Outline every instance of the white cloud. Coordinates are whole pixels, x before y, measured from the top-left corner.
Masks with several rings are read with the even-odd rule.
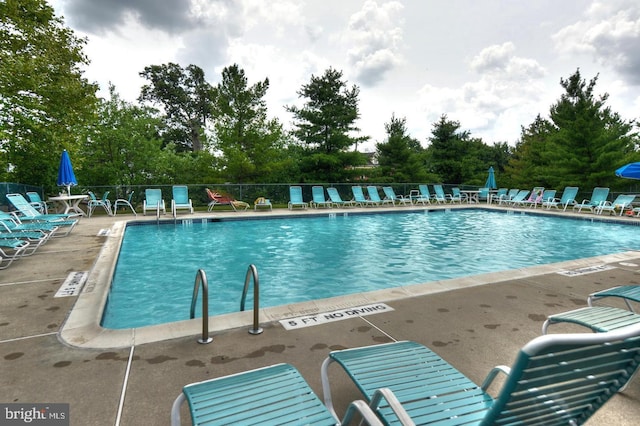
[[[104,94],[111,80],[125,99],[134,101],[145,81],[137,75],[148,65],[176,62],[183,66],[194,64],[203,68],[210,83],[218,83],[222,69],[236,62],[245,71],[250,84],[268,77],[271,85],[266,97],[270,116],[277,116],[286,126],[292,119],[283,106],[302,103],[296,92],[315,75],[320,75],[329,67],[342,71],[346,82],[360,86],[360,120],[355,124],[374,142],[385,140],[384,124],[393,115],[405,117],[412,136],[424,143],[441,114],[446,114],[486,142],[501,141],[516,142],[522,126],[528,126],[538,114],[545,115],[562,92],[558,81],[571,75],[578,67],[587,79],[599,74],[597,92],[610,94],[609,105],[624,117],[638,117],[640,68],[638,25],[640,5],[634,0],[580,0],[576,1],[538,0],[534,2],[467,2],[463,8],[458,1],[344,0],[116,0],[49,0],[58,14],[66,16],[66,24],[89,39],[85,52],[92,62],[86,72],[87,79],[100,83]]]
[[[274,36],[281,39],[285,38],[293,28],[297,33],[305,28],[305,20],[302,3],[294,0],[272,0],[268,1],[258,0],[245,0],[242,2],[237,2],[244,5],[241,17],[244,21],[248,30],[255,29],[264,30],[268,28],[269,36]]]
[[[543,81],[546,71],[535,60],[514,56],[515,46],[511,41],[503,44],[490,46],[484,49],[470,61],[470,68],[480,75],[478,80],[467,82],[458,88],[438,87],[426,84],[419,92],[421,110],[428,121],[434,122],[443,114],[447,114],[448,118],[459,121],[464,129],[470,130],[473,136],[486,138],[485,143],[496,141],[514,141],[519,137],[521,126],[532,121],[537,114],[544,110],[544,100],[542,95],[546,92]]]
[[[366,86],[373,86],[382,80],[387,73],[402,62],[402,46],[403,34],[402,23],[399,12],[403,9],[402,4],[396,1],[387,2],[380,5],[375,0],[367,0],[359,11],[351,15],[345,37],[347,44],[351,46],[348,52],[349,63],[355,68],[355,74],[358,80]]]
[[[583,19],[558,31],[553,37],[556,49],[563,54],[589,54],[600,64],[616,71],[632,84],[640,86],[640,4],[636,1],[618,0],[603,2],[596,0],[588,10]]]
[[[100,96],[106,96],[108,92],[108,83],[111,82],[116,85],[117,90],[126,100],[134,101],[140,93],[140,89],[146,82],[139,74],[146,66],[177,61],[174,53],[183,46],[182,39],[158,30],[149,30],[130,18],[124,21],[128,31],[120,31],[113,33],[107,38],[94,35],[86,35],[88,42],[84,50],[91,62],[85,73],[88,80],[99,82],[101,89]]]
[[[476,56],[472,60],[470,64],[472,70],[482,75],[497,74],[506,79],[519,81],[543,77],[546,73],[544,69],[534,59],[524,58],[514,56],[515,48],[513,42],[507,42],[501,45],[496,45],[490,46],[484,49]]]
[[[285,106],[301,104],[297,92],[303,85],[308,83],[312,74],[319,75],[331,65],[327,59],[317,55],[309,50],[302,51],[294,58],[287,55],[276,45],[250,44],[235,41],[230,44],[227,53],[228,64],[237,63],[244,71],[250,85],[269,77],[270,86],[265,98],[269,107],[269,116],[275,116],[287,127],[292,119],[291,114],[285,110]],[[220,76],[225,64],[215,69],[215,75]],[[296,67],[289,66],[292,60],[296,63]]]

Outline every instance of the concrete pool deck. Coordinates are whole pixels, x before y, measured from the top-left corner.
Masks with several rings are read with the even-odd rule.
[[[211,320],[213,342],[207,345],[197,344],[201,326],[198,320],[142,333],[133,332],[124,340],[109,341],[108,332],[73,326],[75,319],[69,314],[82,296],[53,297],[69,274],[76,271],[92,271],[88,283],[103,273],[98,269],[100,253],[113,236],[98,236],[100,230],[112,228],[117,221],[134,219],[132,215],[98,216],[83,219],[68,237],[51,240],[32,256],[22,259],[0,273],[0,402],[37,403],[70,403],[71,425],[168,425],[171,404],[185,384],[281,362],[295,365],[321,398],[320,365],[330,350],[369,345],[396,340],[414,340],[429,347],[477,383],[497,364],[510,365],[519,348],[538,335],[545,316],[585,305],[588,293],[615,285],[640,283],[640,252],[631,252],[428,284],[431,290],[423,285],[347,297],[350,306],[383,302],[394,310],[286,331],[277,320],[305,314],[328,312],[333,307],[346,306],[347,301],[335,300],[264,310],[261,316],[262,335],[250,335],[251,313],[236,314],[231,322]],[[588,424],[636,425],[640,416],[640,380],[635,379],[623,394],[616,395]],[[359,397],[356,388],[336,369],[334,397],[340,415],[348,402]],[[179,217],[256,215],[261,217],[293,214],[285,209],[271,212],[213,212]],[[575,270],[595,266],[608,266],[587,274],[572,276],[557,274],[561,270]],[[587,331],[576,327],[556,325],[550,331]],[[333,211],[309,210],[301,214],[327,213]],[[334,209],[336,213],[359,210]],[[183,422],[189,418],[183,408]],[[156,219],[138,215],[141,220]]]

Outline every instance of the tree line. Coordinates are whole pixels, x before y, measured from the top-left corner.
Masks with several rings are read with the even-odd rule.
[[[629,162],[640,161],[638,123],[623,119],[606,105],[607,95],[595,96],[596,76],[586,81],[578,70],[566,79],[559,79],[565,93],[550,107],[547,118],[539,114],[531,124],[522,127],[520,137],[514,147],[503,141],[487,144],[444,114],[433,124],[430,138],[421,142],[408,134],[406,118],[392,114],[385,126],[385,139],[375,143],[376,167],[366,169],[368,157],[357,150],[358,145],[370,139],[358,129],[360,88],[347,82],[340,71],[332,68],[314,76],[296,92],[302,104],[283,106],[293,115],[293,128],[289,131],[275,118],[270,117],[264,98],[269,89],[269,78],[251,84],[238,63],[223,68],[219,84],[210,84],[201,68],[193,64],[184,67],[174,63],[147,66],[139,73],[146,81],[136,102],[124,101],[112,85],[106,98],[97,97],[98,87],[83,76],[82,67],[90,62],[82,50],[87,41],[76,36],[44,0],[7,0],[0,3],[0,180],[43,186],[48,193],[54,192],[59,158],[63,148],[70,152],[78,179],[83,186],[121,186],[184,183],[196,184],[237,183],[341,183],[365,178],[378,183],[413,182],[483,186],[490,165],[497,173],[499,186],[516,187],[542,186],[561,189],[565,186],[627,188],[630,182],[614,177],[613,170]]]

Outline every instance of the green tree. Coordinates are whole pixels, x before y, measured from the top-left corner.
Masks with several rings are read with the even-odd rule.
[[[299,97],[307,99],[303,107],[290,106],[286,109],[294,115],[296,129],[292,132],[305,146],[308,154],[303,157],[301,164],[302,178],[307,180],[331,182],[340,182],[354,176],[359,172],[352,167],[364,164],[366,160],[363,155],[355,151],[348,151],[351,147],[369,138],[351,135],[360,130],[354,125],[359,116],[358,102],[359,88],[355,85],[348,89],[346,82],[342,80],[343,73],[329,67],[321,77],[312,76],[310,83],[304,85],[298,93]]]
[[[626,163],[639,160],[638,145],[638,134],[633,121],[622,120],[619,115],[606,106],[607,94],[596,96],[595,91],[597,76],[588,82],[582,78],[579,69],[566,80],[561,78],[560,83],[565,91],[557,102],[550,107],[549,119],[544,119],[539,115],[527,128],[523,127],[520,140],[517,144],[507,169],[514,186],[542,186],[561,189],[567,186],[578,186],[588,191],[597,186],[605,186],[613,189],[627,187],[624,181],[614,176],[614,170]]]
[[[513,150],[512,149],[507,142],[496,142],[490,147],[490,163],[495,169],[496,173],[503,172],[508,164],[509,161],[513,154]],[[501,184],[502,187],[506,184]]]
[[[439,121],[433,124],[432,135],[429,139],[429,146],[427,147],[430,171],[435,174],[440,182],[446,182],[454,184],[458,184],[465,183],[464,177],[465,175],[462,159],[466,154],[467,142],[470,136],[469,132],[460,130],[461,126],[458,121],[449,120],[446,115],[442,115]]]
[[[422,155],[423,149],[418,140],[407,135],[406,122],[406,118],[398,118],[392,115],[390,121],[384,125],[387,134],[387,138],[386,142],[376,143],[376,151],[378,162],[379,181],[384,182],[422,182],[428,177],[423,162]]]
[[[554,169],[550,166],[552,163],[554,155],[550,152],[549,141],[552,134],[556,131],[553,127],[552,123],[538,115],[533,122],[526,128],[522,127],[520,140],[516,144],[512,157],[507,165],[506,170],[511,179],[511,186],[525,188],[530,186],[559,187],[563,178],[559,173],[549,173]]]
[[[77,173],[79,179],[85,186],[100,185],[115,185],[124,187],[147,183],[149,179],[156,179],[157,160],[161,153],[162,140],[159,135],[162,125],[161,121],[151,109],[128,103],[121,99],[113,85],[109,87],[110,98],[100,102],[95,121],[89,125],[83,133],[85,141],[80,151],[82,166]]]
[[[141,88],[140,101],[148,101],[163,108],[165,116],[167,130],[163,137],[166,143],[173,143],[182,151],[200,151],[207,145],[206,131],[208,122],[212,117],[214,97],[214,91],[211,85],[205,80],[204,71],[196,65],[189,65],[183,69],[180,65],[173,63],[159,65],[153,65],[146,67],[140,75],[151,82]]]
[[[549,136],[550,151],[554,158],[548,167],[553,169],[548,174],[554,173],[563,178],[556,183],[560,186],[572,185],[590,188],[597,186],[615,187],[620,185],[620,179],[615,177],[613,171],[633,157],[637,147],[637,134],[633,130],[633,122],[624,121],[606,105],[608,94],[596,96],[594,92],[598,75],[588,82],[582,78],[579,69],[567,79],[561,79],[560,83],[565,91],[557,102],[550,108],[550,118],[555,130]]]
[[[498,178],[510,155],[508,147],[504,142],[491,146],[486,145],[481,138],[472,138],[470,132],[461,130],[461,124],[457,121],[449,120],[446,115],[442,115],[439,121],[433,124],[432,136],[429,140],[430,144],[426,150],[428,167],[430,171],[434,173],[437,181],[455,184],[463,184],[481,186],[485,184],[489,167],[493,166]],[[504,184],[498,180],[499,185]]]
[[[64,26],[63,20],[55,16],[54,11],[44,0],[6,0],[0,3],[0,172],[5,179],[42,186],[48,191],[54,191],[60,152],[66,147],[73,159],[80,142],[80,131],[92,116],[97,100],[95,96],[97,87],[84,78],[81,68],[90,62],[82,51],[86,41],[75,36],[72,30]]]
[[[266,182],[278,174],[283,159],[280,153],[284,149],[283,130],[277,119],[268,119],[266,102],[264,98],[269,87],[268,78],[249,87],[244,71],[235,64],[224,69],[222,73],[222,80],[215,89],[215,104],[214,102],[216,146],[224,155],[222,160],[225,176],[230,180],[236,182]]]

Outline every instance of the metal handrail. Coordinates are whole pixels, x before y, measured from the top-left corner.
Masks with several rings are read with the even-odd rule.
[[[255,335],[260,334],[264,331],[259,325],[259,281],[257,269],[254,264],[250,264],[247,271],[240,305],[240,311],[245,311],[245,302],[250,278],[253,277],[254,288],[253,301],[253,328],[248,330],[249,334]]]
[[[198,343],[207,344],[214,340],[209,336],[208,327],[208,320],[209,316],[208,311],[208,283],[205,272],[202,268],[197,271],[194,287],[190,311],[190,319],[195,318],[195,308],[198,295],[199,285],[202,285],[203,289],[202,304],[202,335],[200,339],[198,339]]]
[[[161,201],[158,201],[157,203],[156,212],[156,216],[157,224],[159,224],[160,213]]]

